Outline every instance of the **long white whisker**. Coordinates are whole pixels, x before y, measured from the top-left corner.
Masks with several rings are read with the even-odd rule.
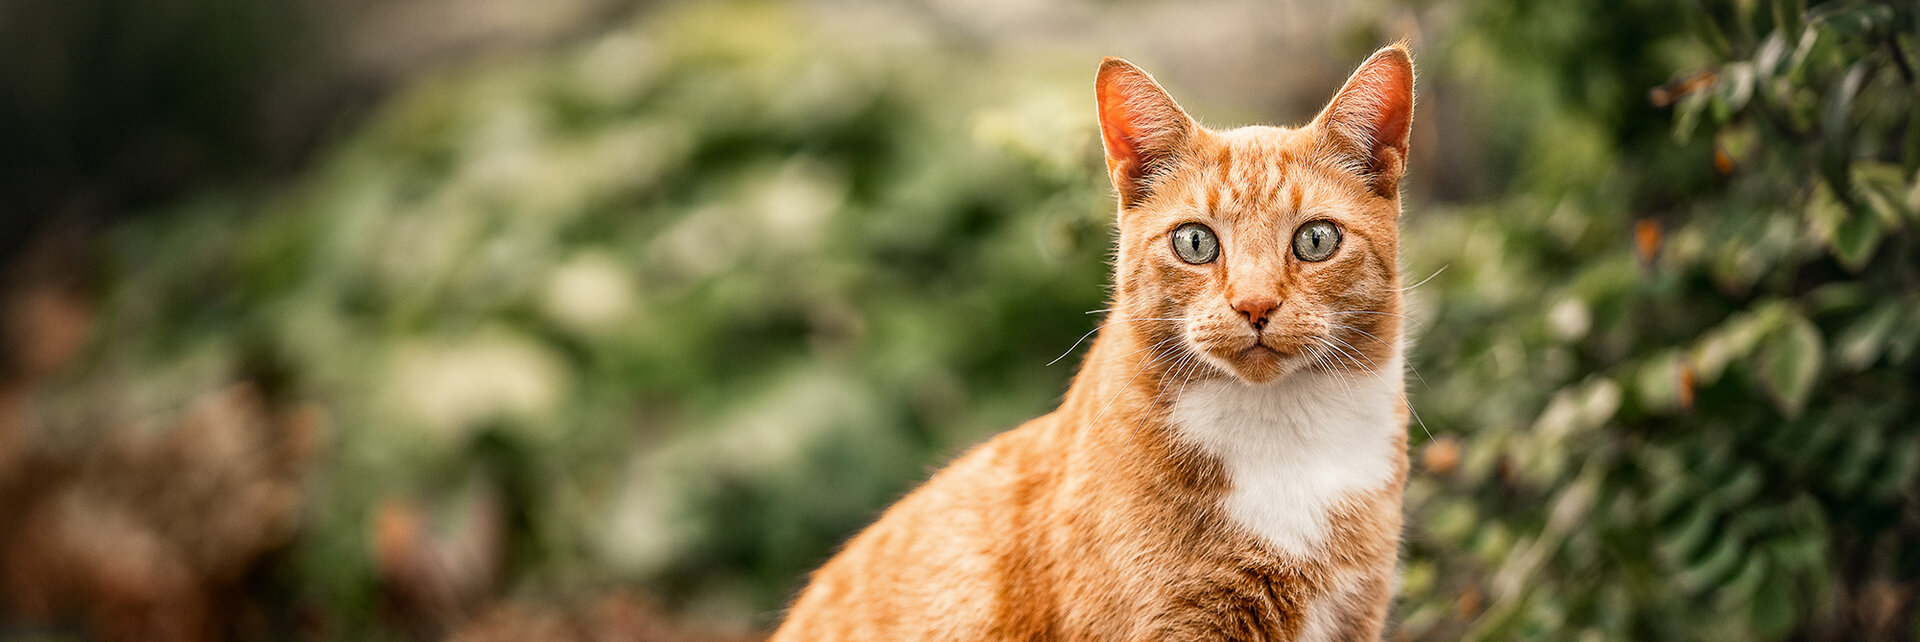
[[[1406,292],[1423,285],[1445,271],[1450,264],[1442,266],[1429,276],[1413,285],[1404,287],[1398,290],[1400,292]]]
[[[1179,335],[1163,340],[1157,343],[1125,354],[1113,356],[1103,360],[1103,362],[1115,360],[1127,357],[1144,352],[1157,349],[1167,345],[1172,342],[1180,339]]]
[[[1383,345],[1390,345],[1386,341],[1374,335],[1356,327],[1335,323],[1330,323],[1331,326],[1352,331],[1364,335]],[[1408,362],[1405,366],[1409,372],[1411,372],[1424,388],[1430,389],[1430,385],[1425,381],[1423,376]]]
[[[1111,320],[1101,324],[1083,335],[1078,339],[1064,352],[1054,359],[1048,362],[1045,366],[1051,366],[1068,356],[1092,335],[1109,326],[1131,320],[1140,321],[1174,321],[1185,322],[1185,318],[1124,318]]]
[[[1411,319],[1408,315],[1396,313],[1378,311],[1358,310],[1336,310],[1328,312],[1331,315],[1343,315],[1366,314],[1388,316],[1398,317],[1404,319]]]
[[[1396,394],[1407,409],[1412,419],[1419,424],[1425,434],[1426,433],[1430,440],[1434,438],[1430,429],[1425,425],[1424,420],[1420,417],[1403,390],[1397,390]],[[1388,374],[1380,371],[1376,365],[1371,373],[1377,377],[1383,377]],[[1339,348],[1319,337],[1314,337],[1329,347],[1338,350]],[[1328,337],[1336,341],[1344,344],[1347,343],[1337,337]],[[1347,354],[1345,350],[1340,350],[1343,354]],[[1352,347],[1349,343],[1347,347]],[[1358,352],[1356,347],[1354,352]]]
[[[1112,324],[1120,322],[1119,319],[1101,324],[1084,334],[1072,344],[1069,348],[1054,359],[1048,362],[1045,366],[1051,366],[1063,359],[1070,354],[1082,343],[1089,337],[1096,333],[1100,330]]]
[[[1135,373],[1117,390],[1111,395],[1109,399],[1089,422],[1088,426],[1097,425],[1100,419],[1119,397],[1127,391],[1135,380],[1163,359],[1167,358],[1168,354],[1173,354],[1177,357],[1179,353],[1167,353],[1152,357],[1138,366]],[[1178,334],[1148,347],[1130,354],[1153,349],[1170,343],[1181,338]]]
[[[1348,350],[1342,350],[1342,354],[1349,354],[1367,362],[1369,373],[1379,373],[1380,369],[1378,364],[1361,350],[1337,336],[1330,335],[1325,338],[1337,342]]]
[[[1196,360],[1197,355],[1191,351],[1175,351],[1158,355],[1142,364],[1140,370],[1134,375],[1134,379],[1169,355],[1174,355],[1174,362],[1168,369],[1168,378]],[[1163,380],[1150,406],[1158,406],[1168,388]],[[1133,379],[1129,379],[1108,403],[1108,407],[1131,386]],[[1140,421],[1128,428],[1129,434],[1137,431],[1151,416],[1144,413]],[[1155,344],[1155,347],[1166,344],[1174,340],[1181,339],[1179,334]],[[1097,423],[1100,416],[1104,415],[1107,407],[1103,408],[1088,425],[1091,426]],[[1108,475],[1112,473],[1112,467],[1117,464],[1117,460],[1109,463]]]

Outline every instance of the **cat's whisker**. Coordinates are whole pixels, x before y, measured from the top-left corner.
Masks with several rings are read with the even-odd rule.
[[[1353,353],[1367,360],[1373,372],[1380,369],[1377,363],[1356,346],[1337,336],[1330,335],[1329,338],[1342,344],[1351,349]],[[1372,339],[1377,343],[1383,346],[1392,347],[1389,343],[1378,337],[1354,327],[1337,324],[1329,324],[1336,328],[1344,329],[1358,333]]]
[[[1085,314],[1094,314],[1119,310],[1130,310],[1155,304],[1158,301],[1149,300],[1131,303],[1124,306],[1115,306],[1087,311]]]
[[[1317,355],[1325,359],[1328,374],[1342,374],[1346,376],[1340,378],[1341,383],[1351,392],[1351,383],[1346,380],[1354,376],[1353,369],[1345,363],[1347,355],[1345,351],[1336,346],[1325,338],[1317,337],[1311,337],[1328,350]]]
[[[1372,334],[1358,328],[1335,323],[1330,323],[1333,327],[1349,330],[1366,336],[1383,345],[1392,345],[1386,341]],[[1405,366],[1408,372],[1412,373],[1422,386],[1430,389],[1430,387],[1411,362],[1407,362]]]
[[[1193,381],[1194,377],[1200,374],[1205,366],[1197,356],[1190,362],[1194,365],[1185,375],[1182,380],[1180,387],[1180,391],[1176,397],[1185,395],[1189,384]]]
[[[1366,372],[1373,373],[1378,373],[1380,369],[1377,363],[1363,351],[1342,339],[1336,336],[1330,335],[1324,338],[1338,343],[1346,349],[1341,350],[1342,354],[1356,358],[1355,365],[1359,365],[1358,361],[1362,360],[1366,361],[1368,367]]]
[[[1349,400],[1355,399],[1359,394],[1352,380],[1354,374],[1349,368],[1337,364],[1330,353],[1323,352],[1315,354],[1316,358],[1321,358],[1323,362],[1328,364],[1327,371],[1331,375],[1336,368],[1347,376],[1341,377],[1336,377],[1343,389]],[[1336,349],[1333,345],[1324,339],[1314,338],[1329,349]]]
[[[1335,310],[1327,313],[1331,315],[1353,315],[1366,314],[1397,317],[1404,319],[1410,319],[1412,318],[1405,314],[1379,311],[1361,310]]]
[[[1167,379],[1171,379],[1184,368],[1198,361],[1198,355],[1191,350],[1172,353],[1176,355],[1174,362],[1167,370]],[[1164,380],[1161,385],[1155,386],[1159,389],[1149,407],[1158,407],[1169,386],[1164,385]],[[1151,415],[1151,413],[1143,413],[1141,420],[1129,426],[1128,433],[1137,433]],[[1141,373],[1151,368],[1162,356],[1142,364]],[[1177,335],[1155,345],[1163,345],[1171,341],[1183,338]],[[1112,474],[1114,463],[1109,463],[1108,474]]]
[[[1450,264],[1443,265],[1427,277],[1416,283],[1396,290],[1398,292],[1406,292],[1425,284],[1430,281],[1441,273],[1445,271]]]
[[[1048,362],[1045,366],[1054,365],[1069,355],[1090,337],[1108,326],[1132,320],[1145,321],[1179,321],[1184,322],[1185,318],[1121,318],[1108,321],[1097,326],[1077,339],[1068,349],[1054,359]]]
[[[1131,386],[1138,377],[1146,372],[1162,359],[1166,358],[1167,354],[1161,354],[1153,357],[1137,366],[1133,375],[1121,386],[1115,390],[1101,409],[1087,425],[1091,426],[1098,425],[1099,420],[1112,406]],[[1154,349],[1180,339],[1180,335],[1175,335],[1142,349],[1128,354],[1136,354],[1142,351]]]
[[[1060,361],[1070,354],[1089,337],[1096,333],[1102,329],[1120,321],[1110,321],[1105,323],[1101,324],[1084,334],[1072,344],[1069,348],[1054,359],[1048,362],[1045,366],[1051,366]]]
[[[1396,393],[1404,407],[1408,410],[1410,417],[1419,425],[1430,440],[1435,437],[1414,408],[1404,391],[1397,390]],[[1384,377],[1387,373],[1379,371],[1377,365],[1371,373],[1377,377]],[[1331,348],[1339,349],[1320,337],[1313,337]],[[1336,341],[1345,342],[1335,337],[1329,337]],[[1346,350],[1340,350],[1344,354]]]
[[[1171,379],[1179,377],[1182,371],[1197,361],[1197,356],[1192,351],[1184,351],[1167,370],[1166,379]],[[1152,406],[1158,406],[1170,387],[1165,385],[1164,380],[1153,400]],[[1144,424],[1147,418],[1143,416],[1140,423]],[[1134,427],[1137,431],[1138,426]]]
[[[1161,347],[1173,341],[1182,338],[1178,336],[1175,336],[1150,346],[1133,351],[1125,354],[1113,356],[1102,360],[1103,362],[1115,360],[1132,356],[1149,350],[1153,350]]]

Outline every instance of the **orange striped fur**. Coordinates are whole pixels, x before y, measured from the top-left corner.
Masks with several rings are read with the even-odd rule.
[[[1059,408],[970,450],[900,501],[811,576],[773,640],[1378,640],[1387,614],[1400,542],[1402,489],[1407,472],[1398,237],[1399,193],[1413,106],[1411,58],[1397,45],[1373,54],[1313,121],[1299,128],[1255,127],[1216,131],[1195,123],[1144,71],[1113,57],[1101,64],[1095,91],[1109,172],[1118,193],[1120,235],[1112,311]],[[1209,259],[1203,242],[1179,229],[1201,224],[1219,248]],[[1340,240],[1297,240],[1329,224]]]

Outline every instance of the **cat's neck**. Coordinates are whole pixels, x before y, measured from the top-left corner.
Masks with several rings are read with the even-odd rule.
[[[1301,371],[1266,384],[1252,385],[1230,380],[1212,380],[1181,391],[1172,405],[1168,423],[1178,438],[1220,461],[1231,485],[1221,505],[1232,521],[1281,552],[1300,557],[1316,557],[1328,540],[1329,512],[1350,495],[1386,488],[1398,480],[1404,469],[1401,365],[1397,355],[1383,372],[1369,373]]]

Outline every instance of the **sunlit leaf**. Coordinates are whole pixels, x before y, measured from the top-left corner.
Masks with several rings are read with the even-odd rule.
[[[1789,417],[1797,417],[1804,408],[1820,371],[1824,352],[1820,331],[1808,320],[1796,313],[1789,313],[1782,327],[1767,340],[1760,353],[1757,374],[1763,387],[1779,409]]]
[[[1902,310],[1897,303],[1886,302],[1874,307],[1870,312],[1858,318],[1838,335],[1835,341],[1834,350],[1836,365],[1855,371],[1863,369],[1870,365],[1884,353],[1889,338],[1899,325]]]

